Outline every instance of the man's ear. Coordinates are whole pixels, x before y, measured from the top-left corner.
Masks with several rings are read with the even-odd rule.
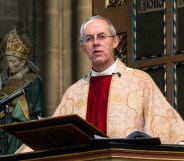
[[[119,44],[120,40],[119,36],[115,36],[113,40],[114,42],[114,48],[116,48]]]
[[[84,45],[81,41],[80,46],[81,50],[84,51]]]

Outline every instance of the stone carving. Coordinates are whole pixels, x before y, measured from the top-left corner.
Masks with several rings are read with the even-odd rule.
[[[122,61],[123,62],[126,64],[127,64],[127,33],[122,33],[118,34],[118,35],[120,39],[120,42],[117,48],[116,49],[115,53],[115,57],[119,57]]]
[[[127,2],[127,0],[109,0],[107,7],[107,8],[120,6],[125,5]]]

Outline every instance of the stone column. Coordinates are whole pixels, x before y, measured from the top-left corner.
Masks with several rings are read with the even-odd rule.
[[[61,64],[61,69],[60,73],[61,83],[62,81],[60,88],[61,93],[61,97],[68,87],[79,79],[83,77],[89,70],[90,66],[90,63],[86,55],[84,55],[81,51],[79,46],[80,42],[80,37],[79,33],[80,27],[84,20],[85,20],[90,16],[92,15],[92,1],[90,0],[62,0],[61,11],[61,17],[62,21],[61,22],[60,28],[62,32],[62,35],[60,40],[62,40],[61,50],[61,54],[60,59],[62,59]]]
[[[63,93],[64,93],[69,86],[73,83],[72,80],[72,57],[73,59],[72,50],[73,49],[72,42],[72,38],[73,38],[71,29],[72,23],[72,7],[71,9],[72,1],[70,0],[61,0],[61,8],[60,13],[61,11],[61,15],[60,19],[61,19],[60,25],[61,35],[60,41],[61,39],[60,52],[60,70],[61,68],[60,75],[60,97],[62,98]]]
[[[46,109],[46,114],[48,115],[52,115],[58,105],[60,98],[59,92],[60,88],[60,74],[59,76],[60,70],[60,20],[60,0],[44,0],[44,56],[42,60],[44,61],[44,78],[43,82],[45,91],[44,90],[45,95]]]
[[[80,0],[78,0],[78,6],[77,10],[78,14],[78,34],[79,35],[79,33],[81,25],[85,20],[91,16],[92,16],[92,1]],[[77,53],[79,53],[78,56],[79,63],[78,68],[78,75],[77,77],[78,79],[84,76],[84,74],[88,73],[91,68],[91,63],[88,58],[80,49],[81,48],[77,48]],[[79,36],[78,36],[77,43],[78,45],[80,42]]]
[[[92,15],[92,0],[44,0],[45,5],[44,9],[45,35],[45,46],[44,53],[45,57],[43,58],[44,62],[44,84],[46,103],[47,114],[48,116],[52,115],[56,108],[59,104],[62,98],[63,94],[69,86],[82,77],[88,72],[90,67],[90,63],[86,55],[81,52],[79,47],[80,39],[79,32],[82,22]]]
[[[73,80],[74,82],[83,77],[84,77],[84,75],[88,73],[90,68],[91,68],[91,64],[87,56],[83,53],[82,52],[79,47],[80,41],[80,28],[82,24],[86,19],[92,15],[92,0],[77,0],[76,3],[73,3],[73,9],[72,7],[73,13],[73,17],[74,21],[73,28],[73,34],[72,34],[74,38],[73,41],[73,55],[74,57],[72,63],[73,61]]]

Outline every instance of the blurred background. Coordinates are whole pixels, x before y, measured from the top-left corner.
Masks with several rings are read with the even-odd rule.
[[[79,36],[79,32],[82,22],[92,15],[92,0],[0,0],[0,36],[4,37],[5,35],[15,27],[18,31],[22,30],[29,34],[32,40],[33,46],[31,54],[28,58],[39,68],[43,81],[45,102],[46,104],[46,115],[48,116],[52,115],[56,108],[59,104],[63,94],[66,89],[73,83],[82,77],[88,72],[90,68],[90,64],[88,59],[80,50],[79,45],[80,41]],[[4,66],[3,62],[1,66]]]

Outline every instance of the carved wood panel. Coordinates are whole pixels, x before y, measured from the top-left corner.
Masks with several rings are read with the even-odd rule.
[[[121,0],[93,0],[93,15],[98,14],[110,19],[114,23],[117,30],[118,35],[121,35],[124,39],[123,43],[119,47],[117,51],[121,51],[122,61],[124,62],[130,67],[134,68],[138,68],[145,71],[150,74],[168,101],[180,114],[184,119],[184,101],[183,97],[184,89],[183,83],[184,77],[184,66],[183,68],[184,60],[184,19],[183,21],[184,13],[184,1],[182,0]]]

